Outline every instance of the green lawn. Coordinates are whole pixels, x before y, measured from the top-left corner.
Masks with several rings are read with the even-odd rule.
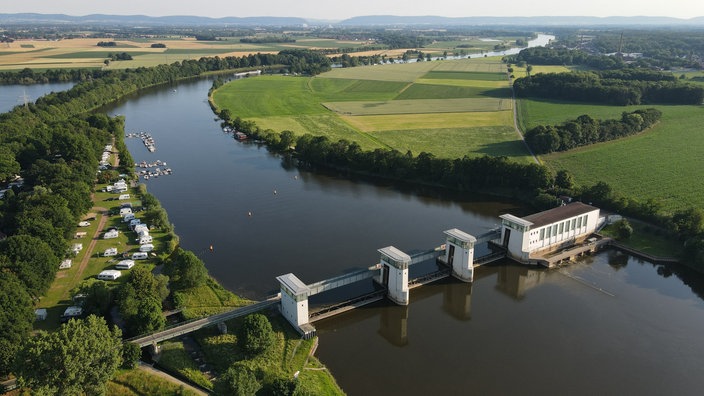
[[[704,164],[704,138],[701,134],[701,127],[704,123],[704,106],[674,106],[656,105],[664,113],[661,121],[654,127],[638,135],[609,142],[597,144],[569,151],[542,156],[543,162],[554,170],[566,169],[573,174],[577,184],[590,185],[600,181],[608,182],[616,193],[643,201],[649,198],[656,200],[667,213],[690,207],[704,208],[704,180],[700,177]],[[529,128],[542,123],[554,124],[586,114],[598,119],[619,118],[622,112],[651,106],[632,106],[626,107],[555,103],[544,101],[522,100],[519,108],[521,117]]]
[[[131,370],[119,370],[113,378],[107,384],[107,394],[111,396],[172,396],[176,395],[185,396],[195,396],[197,394],[189,389],[185,389],[163,378],[138,369]]]
[[[504,65],[495,59],[453,60],[336,69],[313,78],[290,76],[265,76],[231,82],[215,91],[214,100],[218,108],[228,108],[232,115],[256,122],[261,129],[277,131],[290,130],[299,135],[306,133],[326,136],[334,141],[341,139],[358,142],[362,148],[368,150],[384,147],[417,153],[424,151],[446,158],[483,155],[504,155],[524,162],[527,153],[513,129],[512,100]]]
[[[222,373],[235,362],[242,362],[257,373],[260,382],[269,382],[278,377],[293,378],[296,371],[301,373],[299,385],[302,394],[321,395],[340,395],[344,394],[336,384],[332,376],[315,358],[308,358],[316,340],[303,340],[281,315],[271,313],[268,316],[275,334],[275,342],[270,348],[261,354],[252,358],[246,358],[237,346],[237,329],[243,318],[235,319],[227,322],[228,334],[221,334],[214,328],[208,328],[198,331],[194,335],[202,349],[206,363],[214,367],[215,371]],[[308,371],[317,371],[309,374]]]
[[[201,372],[197,364],[185,349],[183,342],[169,341],[161,344],[161,349],[158,361],[159,365],[162,366],[170,371],[178,373],[190,381],[208,389],[213,389],[212,381]]]

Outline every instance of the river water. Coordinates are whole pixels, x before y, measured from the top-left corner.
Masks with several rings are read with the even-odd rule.
[[[316,323],[321,341],[317,353],[349,395],[428,394],[575,394],[699,395],[704,381],[704,288],[702,278],[682,268],[657,266],[609,250],[557,270],[532,269],[504,263],[477,269],[473,285],[448,280],[411,290],[411,305],[401,308],[385,301]],[[202,80],[153,89],[110,107],[107,113],[125,115],[127,132],[149,131],[155,138],[157,151],[150,154],[138,139],[126,140],[135,162],[164,160],[175,173],[145,182],[166,208],[184,247],[203,258],[211,274],[229,289],[251,298],[260,298],[277,290],[276,276],[291,272],[308,283],[374,264],[378,259],[377,249],[391,244],[408,252],[432,248],[443,242],[442,230],[457,227],[476,236],[495,226],[501,213],[525,214],[525,209],[514,203],[477,196],[454,196],[301,171],[256,145],[239,143],[222,132],[205,100],[210,81]]]

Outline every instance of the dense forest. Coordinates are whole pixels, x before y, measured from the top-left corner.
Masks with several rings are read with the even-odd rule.
[[[92,207],[91,194],[95,182],[98,159],[105,145],[115,139],[115,144],[120,153],[120,172],[131,174],[134,164],[123,142],[123,118],[111,118],[104,114],[89,114],[91,110],[148,87],[199,75],[203,72],[267,64],[283,64],[299,70],[319,71],[329,67],[329,60],[317,54],[298,50],[291,50],[275,55],[256,55],[238,58],[205,58],[149,68],[129,69],[102,74],[97,78],[81,82],[68,91],[48,94],[26,107],[17,107],[11,112],[0,114],[0,178],[11,181],[18,174],[25,179],[6,192],[0,204],[0,231],[7,236],[0,244],[0,311],[5,318],[0,334],[0,376],[10,372],[13,359],[32,327],[34,300],[44,294],[55,277],[60,262],[68,248],[68,241],[80,217]],[[134,334],[163,326],[163,322],[147,320],[153,313],[163,295],[163,279],[150,279],[149,293],[136,287],[123,289],[121,311],[135,326],[128,326],[128,333]],[[151,206],[145,215],[151,224],[158,224],[162,217],[162,228],[169,226],[163,210],[144,191],[141,200]],[[151,300],[144,300],[143,296],[154,296]],[[117,176],[118,171],[104,174]]]
[[[514,89],[517,97],[534,97],[550,99],[589,102],[616,105],[661,104],[701,104],[704,99],[704,87],[678,81],[671,74],[643,69],[622,69],[605,71],[560,73],[541,73],[516,79],[514,83]]]
[[[544,154],[556,151],[566,151],[578,147],[600,142],[612,140],[638,133],[650,127],[660,119],[662,112],[653,108],[640,110],[629,113],[624,111],[620,120],[596,120],[588,115],[583,115],[574,120],[568,121],[560,125],[538,126],[528,131],[525,135],[526,142],[536,154]]]

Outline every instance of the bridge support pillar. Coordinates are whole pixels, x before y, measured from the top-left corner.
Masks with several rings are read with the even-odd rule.
[[[396,248],[392,246],[389,246],[378,250],[381,255],[381,276],[382,282],[388,289],[388,295],[391,300],[400,305],[408,305],[409,301],[408,270],[411,260],[410,256]]]
[[[473,282],[473,274],[474,246],[477,239],[473,236],[455,228],[444,231],[446,238],[446,244],[445,257],[446,261],[452,270],[452,275],[456,278],[465,282]]]
[[[160,355],[160,346],[155,342],[153,342],[150,347],[150,351],[149,349],[151,355],[154,360],[157,360],[159,355]]]
[[[219,322],[221,323],[218,323],[217,327],[221,334],[227,334],[228,331],[227,326],[224,322]]]
[[[290,273],[276,278],[280,283],[281,291],[281,313],[292,325],[297,330],[302,334],[306,332],[300,328],[301,326],[309,323],[308,298],[311,289],[293,274]]]

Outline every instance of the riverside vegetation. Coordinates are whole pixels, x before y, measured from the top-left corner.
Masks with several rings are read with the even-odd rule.
[[[79,321],[63,327],[63,333],[50,332],[31,337],[34,301],[48,291],[78,220],[94,205],[91,199],[99,156],[105,144],[114,141],[120,157],[120,170],[101,174],[105,182],[120,173],[132,174],[134,164],[122,140],[124,133],[122,119],[88,111],[144,88],[198,75],[207,71],[224,69],[235,64],[240,66],[247,58],[233,58],[223,63],[205,59],[149,69],[126,70],[81,83],[66,92],[53,93],[41,98],[35,103],[0,115],[2,180],[22,174],[25,182],[6,191],[0,209],[0,229],[9,236],[0,243],[0,265],[2,269],[0,296],[3,328],[0,334],[0,374],[17,373],[21,384],[50,393],[101,392],[107,379],[113,376],[118,365],[133,366],[139,351],[133,344],[117,342],[114,348],[106,348],[111,364],[96,366],[91,358],[100,356],[89,349],[102,343],[90,341],[101,331],[109,331],[105,322],[91,315],[83,326]],[[130,275],[110,284],[90,282],[78,289],[87,293],[87,309],[98,315],[105,314],[116,295],[128,334],[138,334],[163,328],[162,302],[173,289],[188,294],[189,290],[209,284],[203,264],[190,253],[176,248],[177,239],[165,213],[153,196],[141,190],[141,202],[151,223],[169,233],[162,256],[156,259],[165,263],[165,271],[174,279],[167,287],[168,277],[153,274],[147,266],[133,268]],[[328,66],[326,58],[314,64],[317,54],[294,51],[265,58],[277,63],[287,60],[291,67],[311,71]],[[70,366],[83,374],[82,380],[63,374],[73,356],[81,356],[80,363]],[[118,341],[121,334],[118,330],[113,335]],[[56,345],[66,346],[61,350],[54,350]],[[49,359],[65,363],[52,364]]]

